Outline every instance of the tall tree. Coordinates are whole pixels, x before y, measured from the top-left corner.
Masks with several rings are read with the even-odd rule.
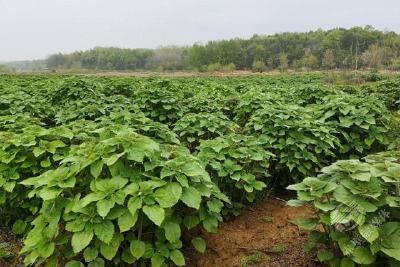
[[[286,53],[280,53],[279,58],[279,67],[280,71],[284,72],[285,71],[287,70],[289,66],[288,57]]]
[[[312,49],[307,48],[305,52],[305,54],[302,61],[303,61],[303,65],[308,69],[316,69],[318,66],[318,60],[316,56],[314,56],[311,50]]]
[[[327,69],[332,69],[336,66],[335,59],[334,51],[331,49],[327,49],[326,51],[325,49],[324,55],[322,59],[322,66]]]

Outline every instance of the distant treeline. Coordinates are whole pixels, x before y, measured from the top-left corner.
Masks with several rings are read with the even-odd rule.
[[[49,56],[46,60],[47,69],[78,69],[117,70],[196,70],[200,71],[241,70],[248,70],[261,71],[273,69],[326,69],[343,68],[350,69],[371,68],[400,69],[400,35],[394,32],[383,32],[368,26],[348,29],[338,28],[326,31],[322,30],[312,31],[305,33],[283,33],[265,36],[255,35],[249,39],[237,39],[215,41],[211,41],[205,44],[195,44],[191,46],[183,47],[172,46],[155,49],[126,49],[97,47],[87,51],[80,51],[69,54],[56,54]]]
[[[47,60],[24,60],[26,61],[22,61],[6,62],[0,63],[0,72],[4,72],[23,71],[27,71],[31,72],[38,71],[42,71],[46,68],[47,64]]]

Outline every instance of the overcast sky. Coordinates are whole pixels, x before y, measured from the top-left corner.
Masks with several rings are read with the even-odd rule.
[[[338,27],[346,27],[371,25],[379,29],[400,31],[400,0],[228,0],[31,0],[0,0],[0,61],[44,58],[51,53],[90,49],[95,46],[113,46],[129,48],[154,48],[161,45],[182,45],[211,40],[238,37],[250,37],[254,34],[270,34],[287,31],[305,31]]]

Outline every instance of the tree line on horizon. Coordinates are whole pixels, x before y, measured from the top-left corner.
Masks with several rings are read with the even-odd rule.
[[[349,29],[339,28],[328,30],[320,30],[301,33],[282,33],[271,35],[255,35],[248,39],[237,38],[228,40],[210,41],[204,44],[196,44],[184,47],[174,46],[161,47],[156,49],[126,49],[111,47],[98,47],[85,51],[79,51],[68,54],[59,53],[51,55],[44,61],[48,69],[90,69],[94,70],[139,71],[147,70],[160,71],[183,71],[187,70],[200,71],[218,71],[251,70],[258,72],[277,69],[284,71],[288,69],[305,70],[332,69],[363,69],[368,68],[400,70],[400,35],[395,32],[378,30],[370,26],[364,27],[354,27]]]

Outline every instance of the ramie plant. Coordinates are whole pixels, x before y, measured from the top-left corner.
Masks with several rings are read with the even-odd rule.
[[[318,259],[330,266],[352,266],[358,265],[379,266],[399,266],[400,260],[400,152],[384,152],[365,157],[362,161],[358,160],[342,160],[322,169],[321,174],[316,177],[305,178],[301,183],[290,185],[288,189],[297,191],[297,200],[289,201],[289,205],[299,206],[309,203],[315,208],[315,216],[308,218],[299,218],[294,222],[304,229],[311,230],[310,238],[306,246],[307,250],[318,249]]]
[[[30,178],[6,176],[3,186],[7,191],[5,197],[12,200],[12,204],[18,204],[12,196],[17,192],[26,194],[23,200],[39,208],[33,215],[26,217],[32,227],[28,231],[22,252],[26,256],[24,260],[25,264],[44,264],[49,267],[64,264],[68,266],[83,266],[83,261],[92,266],[105,266],[105,260],[118,266],[136,263],[163,266],[169,262],[182,266],[185,262],[182,252],[181,232],[183,228],[191,229],[200,223],[207,231],[215,232],[221,217],[220,213],[224,202],[230,203],[228,199],[212,181],[199,160],[190,154],[185,148],[173,145],[162,145],[145,136],[135,133],[133,129],[128,128],[122,129],[102,128],[95,131],[96,138],[71,147],[64,153],[55,153],[58,147],[62,148],[66,145],[60,141],[47,144],[38,143],[33,135],[30,144],[35,145],[31,158],[44,157],[40,162],[42,168],[48,166],[48,170]],[[22,145],[18,150],[12,149],[2,156],[3,163],[7,155],[18,159],[27,153]],[[203,250],[204,241],[197,236],[192,242],[194,246]],[[18,221],[15,230],[22,232],[26,225]],[[13,170],[9,164],[3,168],[2,173]],[[43,153],[51,153],[48,158]]]
[[[201,142],[197,156],[205,163],[206,167],[210,174],[212,179],[224,193],[228,195],[233,203],[226,205],[227,209],[223,213],[231,213],[238,215],[244,204],[253,202],[257,195],[264,191],[270,181],[268,170],[270,166],[270,161],[275,155],[264,149],[266,141],[261,138],[257,138],[240,134],[233,134],[228,136],[218,137],[214,139]]]

